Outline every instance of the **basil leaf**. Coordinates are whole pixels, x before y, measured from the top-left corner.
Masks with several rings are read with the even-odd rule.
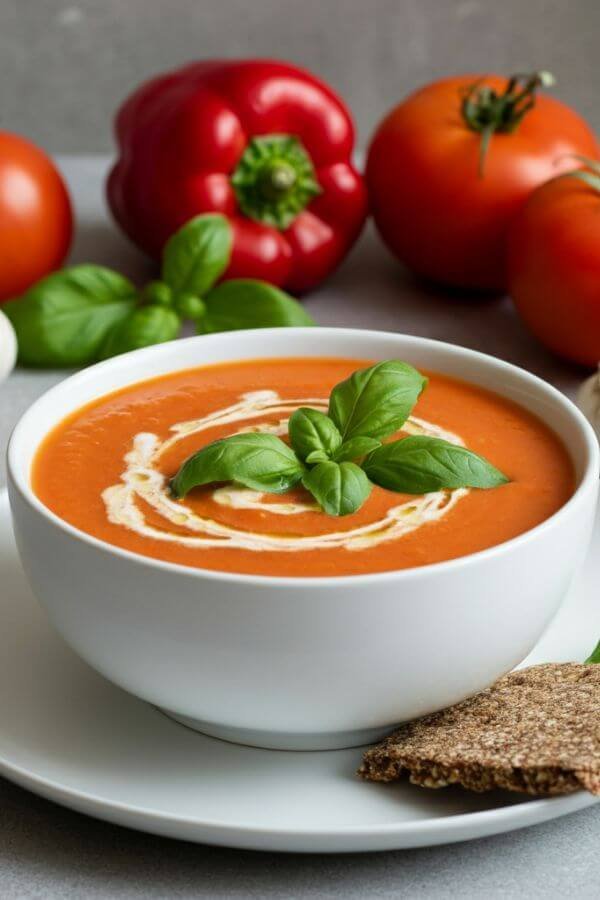
[[[316,324],[301,305],[289,295],[275,287],[260,281],[249,279],[224,281],[204,297],[206,312],[198,324],[198,333],[211,333],[234,330],[270,327],[311,326]]]
[[[329,461],[319,463],[304,476],[302,480],[304,486],[315,498],[326,513],[333,516],[344,516],[355,512],[361,507],[370,494],[372,486],[362,469],[351,462],[338,463]]]
[[[380,441],[370,437],[362,436],[357,436],[343,443],[334,456],[335,461],[339,462],[363,457],[370,453],[381,445]]]
[[[194,487],[215,482],[227,482],[234,481],[255,490],[276,493],[285,492],[299,482],[304,472],[304,468],[290,447],[274,435],[259,433],[236,434],[211,443],[187,459],[171,482],[171,490],[176,497],[182,498]]]
[[[491,488],[507,483],[508,479],[497,469],[482,457],[465,448],[440,439],[422,436],[412,436],[384,445],[370,454],[363,464],[364,470],[374,483],[391,490],[411,494],[422,494],[443,489],[453,489],[462,487]]]
[[[406,420],[425,385],[427,380],[409,364],[396,360],[388,360],[355,372],[346,380],[335,387],[330,396],[329,415],[337,426],[345,441],[357,436],[368,436],[379,440],[399,430]]]
[[[129,280],[105,267],[85,264],[73,267],[54,273],[41,280],[23,296],[4,305],[3,310],[11,321],[17,335],[20,363],[29,366],[77,366],[89,363],[96,359],[101,346],[110,330],[129,315],[136,302],[136,290]]]
[[[325,459],[331,458],[342,443],[341,435],[331,419],[323,413],[315,409],[301,407],[294,412],[290,418],[288,426],[288,430],[292,446],[300,458],[311,462],[323,459],[323,456],[314,456],[315,451],[323,454]],[[309,455],[313,456],[311,460],[306,460]]]
[[[163,250],[162,279],[175,293],[184,292],[202,296],[210,288],[225,271],[230,261],[232,242],[232,229],[226,217],[218,213],[211,213],[193,217],[169,239]]]
[[[600,640],[594,649],[592,653],[585,661],[586,664],[596,664],[600,663]]]
[[[103,359],[133,350],[172,340],[178,336],[181,329],[181,320],[175,311],[167,307],[154,305],[137,308],[110,331],[100,350],[99,357]]]
[[[319,462],[325,462],[330,460],[330,458],[326,452],[322,450],[314,450],[309,453],[305,460],[306,463],[310,465],[315,464]]]

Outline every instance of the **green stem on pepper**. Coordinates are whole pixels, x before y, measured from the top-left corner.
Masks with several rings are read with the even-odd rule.
[[[231,178],[237,201],[242,212],[250,218],[280,230],[286,230],[302,210],[309,204],[313,197],[321,193],[312,161],[300,140],[292,135],[271,134],[254,138],[247,146]]]

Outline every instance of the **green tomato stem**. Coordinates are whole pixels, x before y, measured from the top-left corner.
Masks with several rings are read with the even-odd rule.
[[[481,134],[481,140],[479,158],[479,176],[483,177],[486,158],[492,136],[496,133],[511,133],[515,131],[524,117],[535,106],[536,92],[540,87],[551,87],[554,83],[554,77],[548,72],[543,71],[525,75],[517,74],[510,77],[503,92],[499,92],[479,81],[472,84],[463,93],[461,107],[462,117],[468,128]]]

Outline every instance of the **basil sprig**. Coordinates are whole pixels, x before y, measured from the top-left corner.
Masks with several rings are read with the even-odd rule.
[[[193,218],[182,228],[170,237],[163,251],[162,274],[163,280],[176,295],[188,295],[203,296],[224,272],[229,262],[232,248],[232,230],[226,218],[222,214],[212,213]]]
[[[125,277],[105,267],[91,264],[74,266],[48,275],[23,295],[3,306],[17,333],[19,361],[22,365],[44,367],[82,366],[114,355],[171,340],[179,336],[184,320],[193,320],[199,333],[265,327],[307,326],[316,324],[299,303],[281,290],[257,280],[231,280],[214,287],[229,265],[233,241],[231,225],[224,215],[211,213],[194,217],[171,237],[164,247],[160,280],[152,281],[139,291]]]
[[[281,290],[264,282],[247,279],[224,281],[204,296],[205,313],[196,320],[198,333],[206,334],[225,331],[271,327],[310,326],[315,325],[314,321],[297,301]]]
[[[51,274],[39,282],[20,299],[3,305],[3,310],[11,321],[17,335],[19,363],[30,366],[74,366],[83,365],[98,357],[108,333],[119,326],[132,313],[136,303],[136,291],[132,283],[119,274],[103,267],[92,265],[80,265]]]
[[[401,493],[416,494],[467,487],[485,489],[500,486],[508,481],[507,477],[481,456],[465,448],[440,439],[423,436],[410,436],[382,445],[382,440],[401,429],[427,382],[411,365],[397,360],[388,360],[354,373],[331,391],[328,415],[316,409],[301,407],[292,414],[288,424],[289,446],[277,437],[262,433],[238,434],[211,443],[187,459],[171,482],[171,489],[176,498],[182,498],[194,487],[215,482],[236,482],[262,492],[282,493],[301,482],[328,515],[343,516],[356,512],[369,497],[373,484]]]

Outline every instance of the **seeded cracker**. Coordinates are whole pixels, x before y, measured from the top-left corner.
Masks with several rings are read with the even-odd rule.
[[[450,708],[403,725],[387,739],[366,753],[359,774],[366,779],[385,782],[397,780],[407,775],[412,783],[431,788],[441,788],[454,783],[479,792],[498,788],[538,795],[566,794],[582,788],[600,796],[600,666],[571,663],[556,663],[536,666],[508,674],[481,693]]]

